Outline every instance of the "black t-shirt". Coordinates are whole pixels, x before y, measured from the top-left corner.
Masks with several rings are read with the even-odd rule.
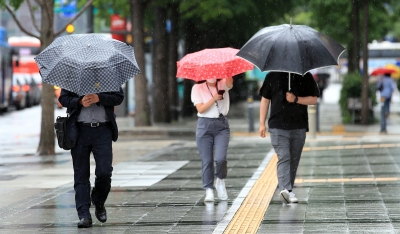
[[[286,92],[288,92],[288,87],[289,73],[285,72],[269,72],[266,76],[259,94],[263,97],[271,100],[271,108],[270,117],[268,123],[269,128],[274,128],[287,130],[300,129],[308,129],[308,118],[307,105],[303,105],[295,103],[289,103],[286,99]],[[297,74],[291,73],[291,92],[298,97],[315,96],[319,97],[320,95],[319,88],[312,75],[308,72],[303,76]]]

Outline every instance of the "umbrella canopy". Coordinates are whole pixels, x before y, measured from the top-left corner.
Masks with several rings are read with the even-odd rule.
[[[265,27],[256,33],[240,50],[236,55],[251,62],[262,71],[281,71],[295,73],[302,75],[313,69],[334,65],[338,65],[337,61],[339,57],[344,51],[344,47],[330,37],[320,33],[308,26],[302,25],[283,24],[278,26]]]
[[[134,55],[133,47],[120,41],[113,39],[101,34],[74,34],[56,38],[53,42],[38,55],[35,58],[36,63],[38,64],[43,81],[49,84],[55,85],[80,95],[84,95],[94,93],[118,91],[123,84],[129,79],[140,73],[140,71]]]
[[[395,79],[399,79],[400,77],[400,67],[396,65],[392,64],[388,64],[384,67],[389,68],[391,68],[395,70],[395,72],[393,73],[391,73],[391,77]]]
[[[387,74],[391,74],[396,72],[396,70],[392,68],[382,67],[380,68],[378,68],[374,70],[371,72],[371,76],[374,76]]]
[[[232,48],[218,48],[214,49],[205,49],[194,53],[188,54],[181,59],[181,60],[177,62],[177,72],[176,76],[179,78],[193,79],[191,80],[199,81],[207,79],[218,78],[226,78],[231,77],[240,73],[253,69],[253,65],[247,61],[235,55],[240,50]]]

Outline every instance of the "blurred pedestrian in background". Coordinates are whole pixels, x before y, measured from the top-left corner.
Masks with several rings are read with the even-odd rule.
[[[209,79],[198,82],[192,87],[191,95],[191,99],[198,112],[198,119],[196,133],[196,139],[197,145],[202,161],[202,179],[203,187],[206,191],[205,202],[214,202],[213,184],[215,186],[219,199],[224,200],[228,199],[225,183],[225,179],[227,176],[227,151],[230,138],[230,129],[228,119],[224,116],[228,115],[230,100],[228,91],[233,87],[233,79],[231,77],[224,79]],[[216,176],[215,185],[214,182],[214,176]],[[214,169],[214,160],[216,165]]]
[[[381,118],[381,133],[385,133],[387,132],[386,125],[386,118],[389,117],[390,111],[390,105],[393,92],[396,90],[396,85],[395,81],[391,78],[391,74],[386,74],[378,81],[377,85],[377,89],[380,91],[381,101],[383,104]]]
[[[278,157],[277,168],[278,185],[281,191],[279,195],[281,201],[286,204],[291,203],[297,203],[298,199],[292,191],[303,147],[305,143],[306,133],[309,130],[307,105],[315,105],[320,94],[318,87],[311,73],[307,72],[304,76],[296,74],[290,74],[286,72],[268,72],[259,93],[262,97],[260,107],[260,122],[259,133],[263,139],[266,135],[266,127],[265,123],[268,115],[269,106],[271,105],[271,112],[268,122],[268,126],[272,145]],[[289,91],[289,78],[291,86]]]
[[[109,92],[80,96],[72,92],[62,89],[59,99],[60,103],[65,107],[70,115],[67,125],[71,140],[77,142],[75,147],[71,149],[74,172],[74,179],[75,201],[79,219],[78,228],[87,228],[92,226],[92,219],[89,210],[91,203],[95,206],[95,215],[98,220],[103,223],[107,221],[107,215],[105,207],[105,202],[111,189],[111,178],[113,169],[112,164],[113,159],[112,148],[112,141],[116,141],[118,137],[118,130],[115,118],[114,107],[121,104],[124,98],[124,94],[121,88],[119,92]],[[90,154],[93,153],[96,164],[95,175],[96,175],[93,189],[91,192],[90,175]]]

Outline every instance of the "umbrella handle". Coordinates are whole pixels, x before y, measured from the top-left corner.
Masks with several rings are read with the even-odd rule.
[[[288,89],[290,92],[291,88],[291,74],[289,71],[289,76]]]

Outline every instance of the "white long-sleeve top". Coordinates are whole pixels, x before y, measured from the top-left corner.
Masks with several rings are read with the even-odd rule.
[[[223,79],[218,81],[218,90],[226,90],[223,96],[223,100],[218,100],[218,108],[216,105],[212,105],[208,110],[203,113],[197,113],[198,118],[199,117],[214,118],[218,118],[221,112],[224,116],[228,114],[230,102],[229,93],[230,88],[226,87],[226,81],[227,80]],[[217,91],[216,87],[208,86],[209,90],[207,87],[207,82],[199,84],[195,84],[192,88],[191,95],[191,100],[195,106],[200,103],[207,103],[213,96],[217,95]]]

